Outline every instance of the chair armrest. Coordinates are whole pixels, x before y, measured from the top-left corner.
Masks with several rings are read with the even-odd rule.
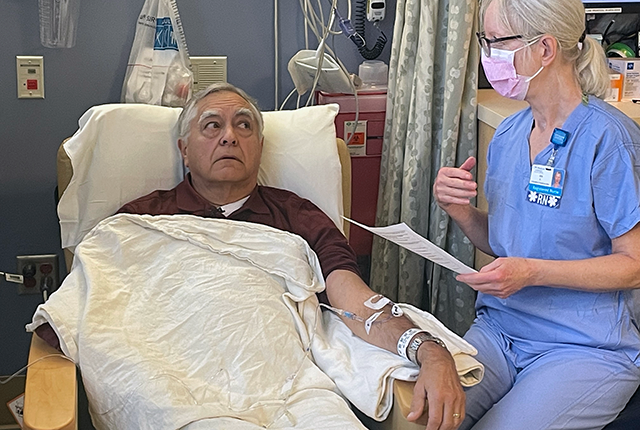
[[[351,189],[352,185],[351,164],[351,157],[345,141],[339,138],[336,140],[341,167],[342,181],[343,203],[343,213],[345,217],[350,218],[351,216]],[[347,238],[349,237],[350,225],[348,221],[344,220],[343,225],[344,233]]]
[[[413,397],[413,390],[416,382],[410,382],[398,380],[394,380],[394,409],[397,409],[405,420],[410,411],[411,402]],[[424,413],[418,420],[414,422],[417,428],[424,429],[427,423],[428,417],[427,404],[425,404]]]
[[[76,368],[74,363],[61,357],[51,357],[35,362],[40,358],[51,354],[60,355],[61,353],[50,346],[34,333],[32,339],[29,357],[30,366],[27,370],[24,405],[24,429],[29,430],[73,430],[77,428],[76,418],[77,412],[77,397]]]

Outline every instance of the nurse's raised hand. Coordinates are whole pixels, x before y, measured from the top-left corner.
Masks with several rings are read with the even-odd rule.
[[[476,158],[470,157],[459,167],[444,167],[439,170],[433,188],[433,192],[436,200],[440,207],[446,210],[446,207],[453,204],[460,205],[469,205],[471,199],[477,195],[477,184],[474,180],[470,170],[476,165]]]
[[[478,273],[464,274],[460,274],[456,276],[456,280],[467,284],[475,290],[501,298],[505,299],[528,285],[532,285],[532,281],[536,272],[534,261],[530,259],[510,257],[511,258],[499,258],[483,267]]]

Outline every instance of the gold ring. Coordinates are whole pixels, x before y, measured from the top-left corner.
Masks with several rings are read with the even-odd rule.
[[[454,419],[457,419],[461,417],[462,416],[458,413],[454,413],[453,416]]]

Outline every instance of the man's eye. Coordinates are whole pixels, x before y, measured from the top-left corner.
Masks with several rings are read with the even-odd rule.
[[[212,121],[211,122],[207,122],[205,125],[205,128],[220,128],[220,126],[218,122]]]
[[[242,121],[239,123],[239,127],[245,129],[249,129],[251,128],[251,124],[247,121]]]

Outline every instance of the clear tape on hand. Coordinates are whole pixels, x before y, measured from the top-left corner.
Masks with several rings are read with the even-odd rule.
[[[376,294],[364,302],[365,307],[377,311],[365,320],[365,319],[352,312],[337,308],[324,304],[320,304],[320,306],[330,310],[338,315],[352,320],[361,322],[364,324],[367,335],[369,335],[374,322],[383,323],[388,321],[393,318],[402,316],[404,313],[398,305],[386,297],[380,294]],[[384,312],[383,308],[389,304],[391,304],[391,315],[383,320],[376,321]]]

